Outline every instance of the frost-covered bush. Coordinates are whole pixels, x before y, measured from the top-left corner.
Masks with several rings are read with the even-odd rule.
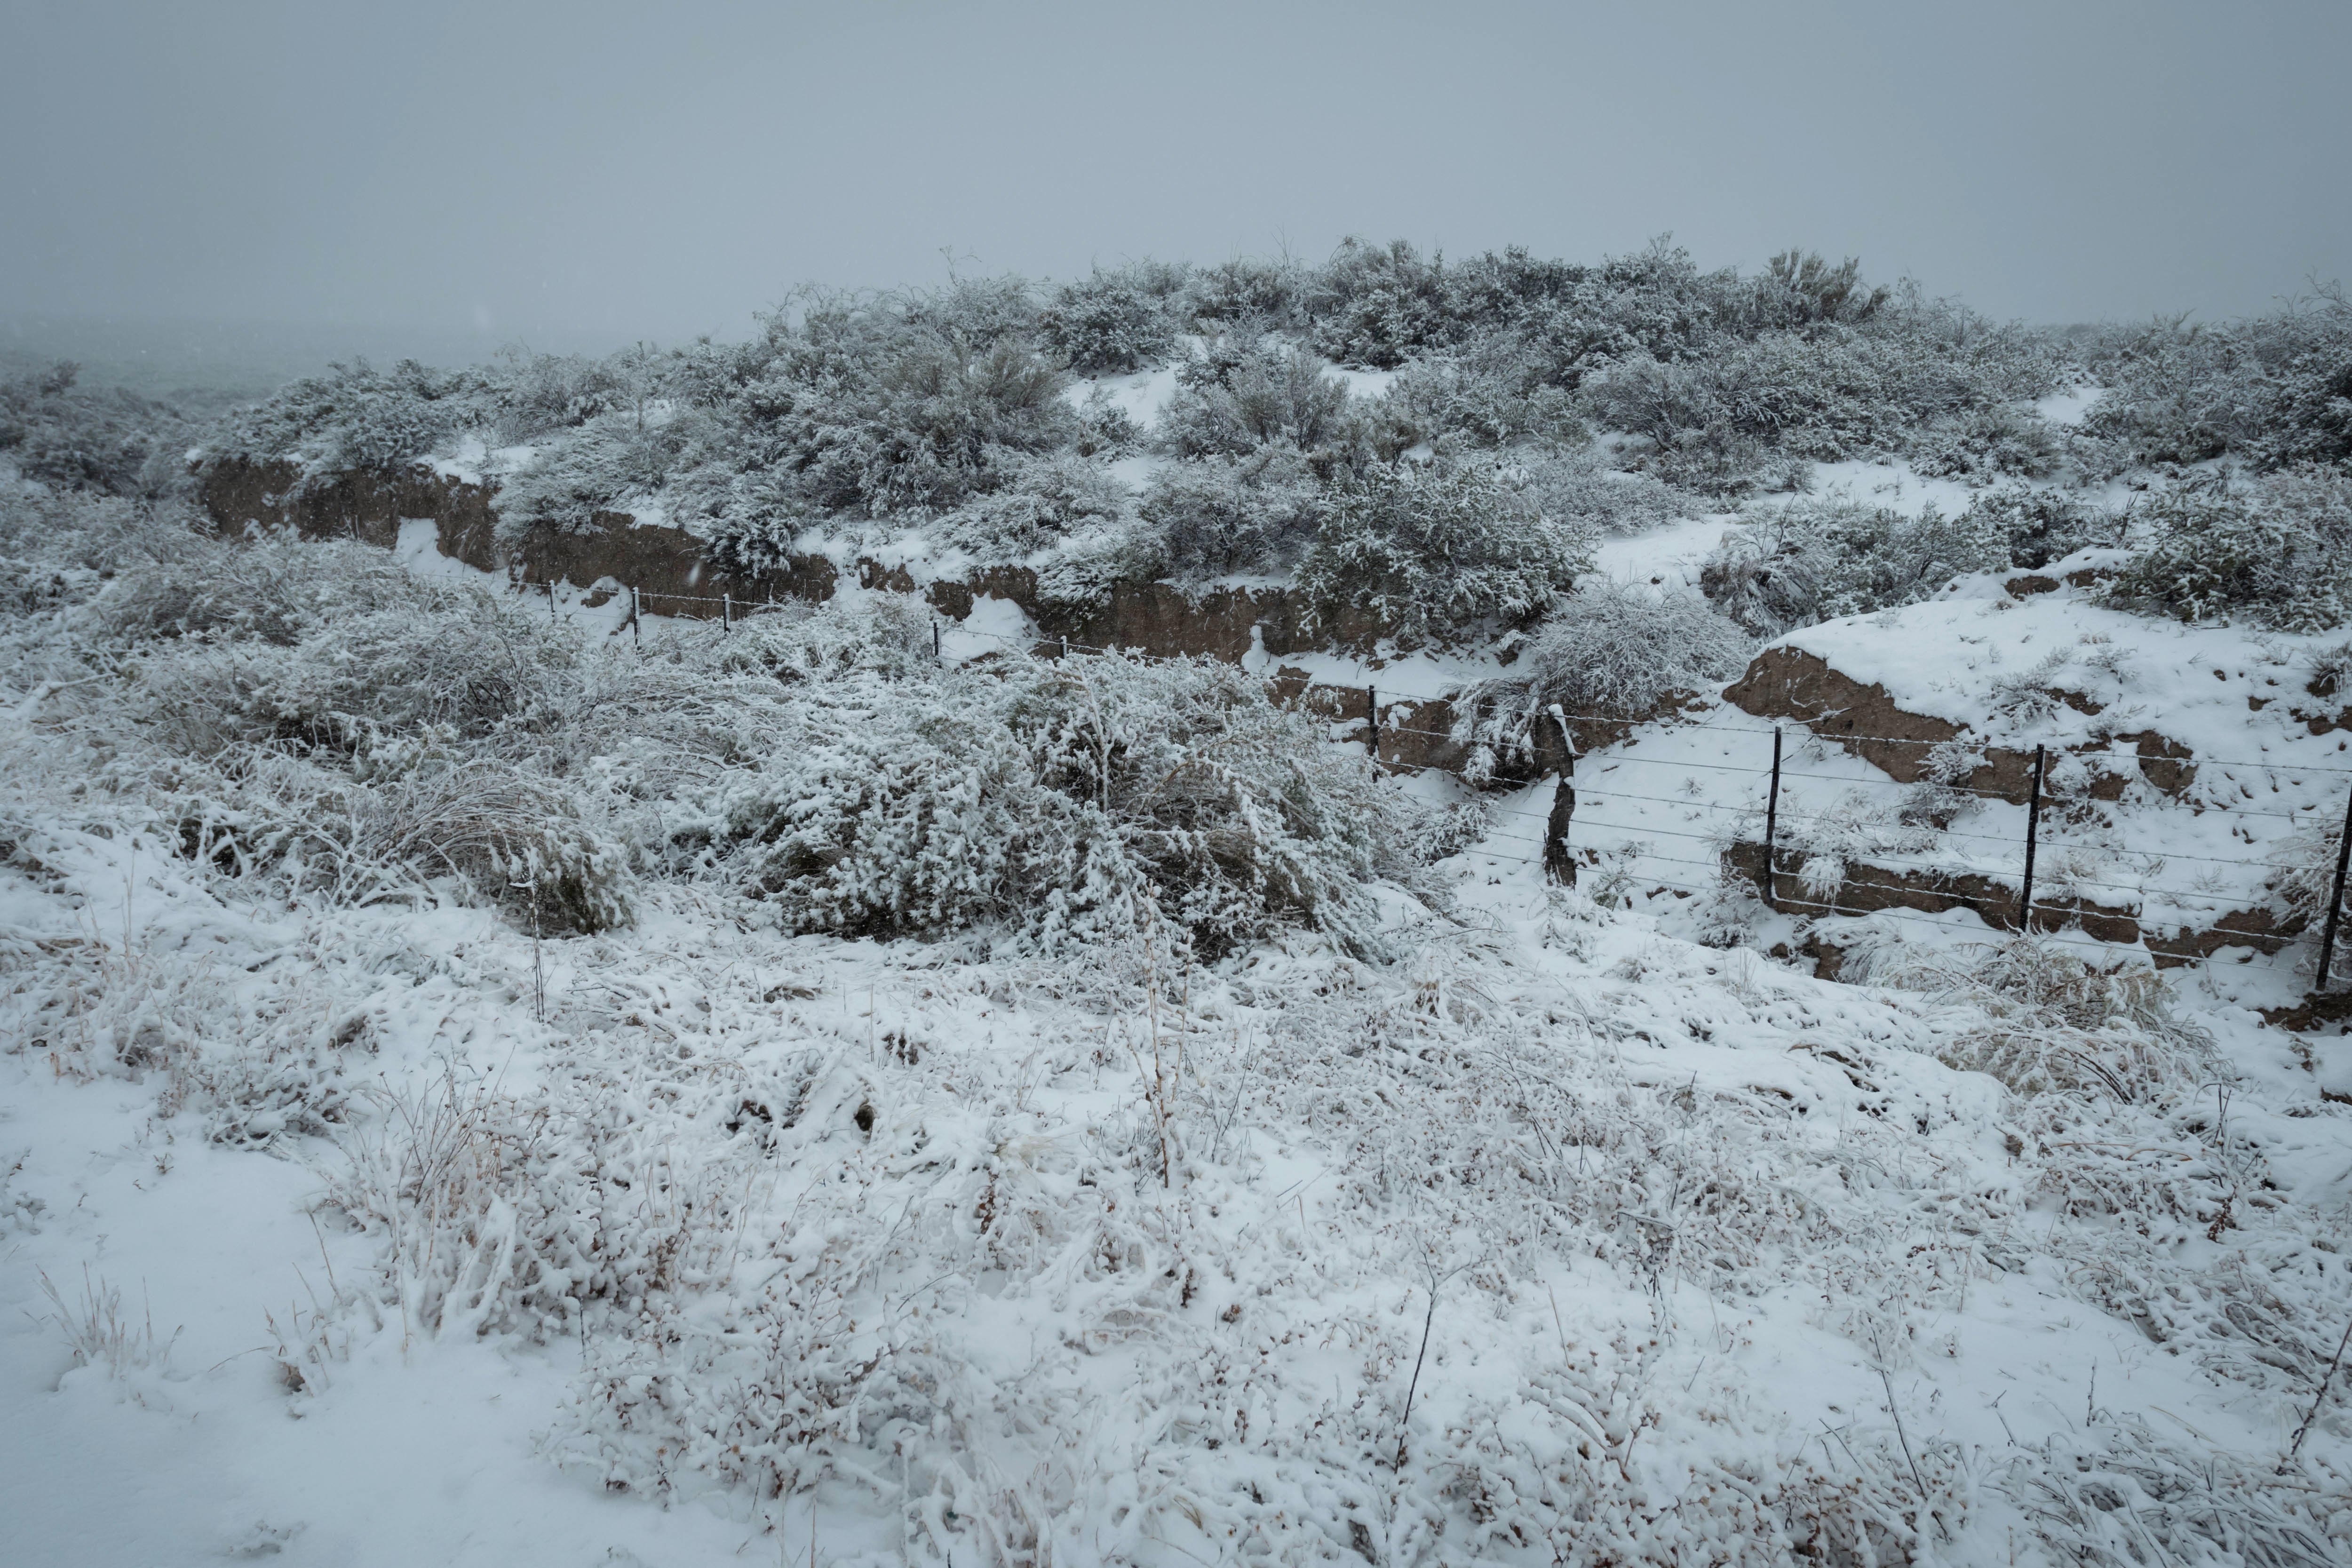
[[[26,479],[56,489],[155,499],[180,493],[188,487],[184,456],[194,428],[177,409],[121,389],[87,389],[78,385],[79,367],[67,361],[33,373],[0,380],[0,460]]]
[[[1146,260],[1107,271],[1097,266],[1087,279],[1065,283],[1053,289],[1039,320],[1040,342],[1075,372],[1083,375],[1127,374],[1160,361],[1172,351],[1183,325],[1181,314],[1189,269],[1181,265],[1163,265]]]
[[[1747,527],[1730,531],[1702,567],[1701,588],[1720,611],[1755,636],[1769,637],[1823,620],[1922,602],[1959,574],[2008,569],[2011,563],[2008,512],[1970,509],[1948,517],[1930,504],[1916,517],[1839,498],[1776,506]]]
[[[743,384],[698,430],[696,444],[680,456],[676,513],[735,559],[759,560],[784,551],[803,525],[829,514],[860,518],[939,514],[1006,484],[1025,458],[1068,445],[1078,433],[1077,416],[1060,395],[1064,376],[1023,337],[1019,299],[976,289],[953,296],[815,297],[796,318],[783,310],[767,319],[762,338],[743,352]]]
[[[1506,680],[1524,688],[1533,704],[1560,703],[1570,714],[1633,715],[1645,713],[1671,694],[1699,691],[1736,677],[1751,657],[1751,640],[1698,595],[1684,589],[1657,590],[1601,579],[1580,584],[1538,629]]]
[[[1675,696],[1688,696],[1735,678],[1753,651],[1750,639],[1698,595],[1685,589],[1657,590],[1600,579],[1581,583],[1539,626],[1505,674],[1480,683],[1465,693],[1454,739],[1499,756],[1522,756],[1528,751],[1551,705],[1575,719],[1645,719]]]
[[[327,374],[299,380],[262,404],[229,415],[205,445],[203,462],[208,467],[233,460],[289,463],[297,470],[299,487],[316,486],[352,469],[392,468],[433,451],[473,420],[479,377],[470,372],[451,374],[432,371],[412,360],[398,361],[388,372],[378,372],[362,360],[333,365]]]
[[[1139,513],[1162,542],[1170,569],[1184,578],[1286,570],[1314,539],[1324,510],[1324,493],[1305,459],[1295,449],[1269,447],[1238,459],[1215,457],[1170,464],[1155,473],[1146,489]]]
[[[538,524],[576,532],[591,530],[598,512],[628,511],[630,503],[656,496],[685,454],[695,448],[707,423],[699,412],[665,407],[603,413],[541,441],[527,465],[501,476],[493,500],[499,537],[510,542]]]
[[[581,355],[536,354],[510,349],[493,363],[480,404],[489,429],[508,443],[527,441],[547,433],[583,425],[600,416],[632,409],[654,394],[654,366],[642,352],[625,362],[620,354],[603,361]]]
[[[1220,263],[1190,268],[1183,297],[1189,314],[1205,328],[1217,327],[1245,333],[1286,330],[1297,324],[1307,270],[1286,257],[1270,259],[1235,257]]]
[[[1475,336],[1451,352],[1423,355],[1408,362],[1374,413],[1386,428],[1383,444],[1387,457],[1421,444],[1441,450],[1450,444],[1491,450],[1529,441],[1570,442],[1580,440],[1584,433],[1576,416],[1574,395],[1553,380],[1556,368],[1514,334],[1488,332]]]
[[[2073,450],[2095,476],[2105,477],[2137,467],[2191,464],[2230,454],[2261,468],[2352,461],[2352,308],[2339,288],[2330,287],[2267,316],[2213,325],[2189,325],[2184,317],[2161,320],[2145,328],[2100,333],[2084,345],[2086,363],[2106,387],[2079,426]]]
[[[2007,545],[2009,568],[2032,570],[2086,547],[2118,543],[2123,519],[2090,505],[2067,490],[2012,481],[1973,493],[1962,515],[1962,527],[1972,528],[1977,521],[1997,528]]]
[[[1305,289],[1303,305],[1310,323],[1310,341],[1318,353],[1335,362],[1380,369],[1395,367],[1410,356],[1446,342],[1453,333],[1445,295],[1442,257],[1424,260],[1412,245],[1400,238],[1380,247],[1352,236],[1343,241],[1329,261],[1312,275]]]
[[[1265,340],[1226,339],[1211,344],[1207,353],[1191,357],[1177,370],[1178,389],[1159,419],[1155,442],[1164,453],[1180,458],[1244,457],[1276,443],[1298,450],[1315,450],[1347,442],[1352,436],[1349,392],[1314,355]]]
[[[2352,480],[2339,470],[2312,468],[2288,471],[2242,488],[2214,482],[2158,491],[2137,516],[2147,542],[2118,574],[2110,591],[2117,603],[2188,621],[2243,618],[2277,630],[2300,633],[2328,630],[2352,618]]]
[[[1331,493],[1316,540],[1299,563],[1298,583],[1318,616],[1328,624],[1365,612],[1402,637],[1444,637],[1486,619],[1517,624],[1542,615],[1591,563],[1591,529],[1546,516],[1518,475],[1475,467],[1375,466]]]
[[[1629,358],[1586,384],[1582,398],[1598,424],[1645,438],[1666,478],[1707,478],[1713,489],[1731,489],[1743,454],[1775,450],[1808,459],[1831,460],[1914,452],[1935,472],[1968,475],[2042,471],[2054,458],[2055,445],[2026,402],[2056,387],[2061,361],[2044,338],[2020,329],[1992,328],[1958,307],[1905,293],[1896,303],[1874,311],[1865,324],[1768,331],[1668,363],[1648,354]]]
[[[1654,476],[1614,470],[1601,456],[1589,449],[1512,455],[1524,477],[1524,490],[1547,516],[1584,526],[1600,534],[1627,535],[1643,533],[1674,521],[1700,515],[1706,510],[1698,498],[1680,493]]]
[[[1013,559],[1128,516],[1131,500],[1129,489],[1102,465],[1068,453],[1032,458],[1019,464],[1006,488],[974,499],[941,520],[941,537],[982,559]]]
[[[795,928],[876,935],[997,935],[1032,952],[1134,938],[1166,926],[1165,937],[1212,956],[1286,923],[1316,926],[1359,948],[1377,945],[1367,883],[1414,875],[1394,847],[1409,840],[1412,808],[1349,760],[1318,744],[1313,721],[1273,704],[1259,683],[1234,667],[1202,660],[1149,664],[1113,656],[1064,666],[1026,663],[895,680],[869,671],[806,688],[790,749],[728,791],[729,831],[759,846],[753,882]]]

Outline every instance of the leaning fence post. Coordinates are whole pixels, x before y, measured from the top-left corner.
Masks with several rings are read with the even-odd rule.
[[[634,643],[640,650],[642,646],[641,630],[641,605],[637,589],[633,584],[630,589],[631,598],[631,612],[630,618]]]
[[[2031,933],[2032,900],[2038,833],[2038,816],[2042,791],[2046,748],[2037,745],[2029,804],[2023,878],[2019,907],[2019,927],[2021,932]]]
[[[554,580],[551,579],[547,584],[551,611],[551,623],[560,621],[557,606],[556,585]]]
[[[1368,706],[1368,752],[1374,760],[1378,761],[1378,712],[1376,689],[1370,685],[1366,688]]]
[[[2348,865],[2352,865],[2352,797],[2347,797],[2345,830],[2340,840],[2337,858],[2324,924],[2319,966],[2314,993],[2325,994],[2331,977],[2332,960],[2340,909],[2344,900]]]
[[[1577,879],[1577,864],[1570,847],[1569,838],[1575,802],[1573,773],[1576,758],[1575,744],[1559,704],[1548,705],[1548,711],[1559,728],[1564,750],[1564,760],[1547,821],[1543,865],[1548,880],[1573,887]]]
[[[1768,908],[1777,910],[1775,881],[1775,867],[1777,827],[1777,803],[1780,782],[1782,745],[1782,729],[1776,724],[1773,733],[1773,747],[1768,803],[1763,866],[1763,900]]]

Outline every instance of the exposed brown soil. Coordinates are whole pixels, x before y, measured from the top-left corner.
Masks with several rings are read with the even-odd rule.
[[[1862,684],[1811,652],[1785,646],[1767,648],[1723,694],[1726,700],[1757,717],[1793,719],[1874,764],[1900,783],[1916,783],[1925,777],[1927,754],[1934,745],[1966,736],[1966,727],[1946,720],[1903,710],[1881,683]],[[2162,794],[2179,795],[2195,775],[2189,748],[2150,730],[2115,736],[2136,746],[2140,776]],[[1983,763],[1956,783],[2022,805],[2030,798],[2033,760],[2031,752],[1985,746]],[[2077,748],[2093,772],[2092,798],[2119,799],[2130,779],[2105,765],[2108,754],[2103,746]],[[2051,695],[2080,711],[2095,714],[2099,708],[2081,694],[2060,689]]]

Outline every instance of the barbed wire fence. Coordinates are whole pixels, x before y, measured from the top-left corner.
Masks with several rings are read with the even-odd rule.
[[[1571,791],[1570,802],[1587,799],[1713,811],[1731,818],[1725,832],[1701,833],[1649,826],[1601,825],[1624,834],[1693,841],[1716,850],[1707,860],[1643,849],[1633,852],[1640,861],[1694,868],[1723,878],[1744,848],[1757,851],[1751,876],[1767,908],[1801,916],[1855,915],[1947,929],[1942,922],[1884,907],[1849,910],[1838,902],[1844,874],[1826,896],[1805,896],[1804,860],[1787,866],[1780,824],[1844,823],[1834,814],[1783,810],[1780,798],[1786,779],[1913,789],[1914,781],[1851,777],[1784,767],[1782,725],[1732,725],[1678,718],[1672,727],[1770,738],[1770,762],[1749,765],[1613,753],[1611,764],[1748,774],[1761,784],[1761,806],[1738,806],[1671,795],[1595,788],[1575,777],[1578,751],[1570,723],[1625,728],[1625,716],[1570,714],[1552,704],[1546,714],[1558,724],[1564,752],[1557,787]],[[1931,786],[1942,794],[1995,800],[2026,808],[2022,837],[1934,826],[1937,837],[2017,847],[2021,852],[2019,889],[2012,896],[1992,890],[1965,891],[1949,885],[1958,877],[1990,885],[1998,875],[1894,851],[1873,850],[1854,858],[1869,869],[1919,874],[1944,885],[1923,888],[1898,882],[1881,888],[1970,910],[1993,929],[2038,931],[2043,941],[2111,954],[2118,947],[2142,947],[2153,956],[2196,957],[2193,947],[2157,947],[2152,937],[2126,942],[2096,941],[2085,928],[2092,921],[2136,921],[2130,910],[2085,902],[2035,902],[2035,865],[2042,847],[2307,875],[2314,868],[2295,861],[2189,854],[2172,847],[2042,837],[2045,811],[2113,804],[2086,794],[2064,795],[2047,790],[2048,751],[2037,745],[2025,802],[2010,790],[1938,781]],[[2189,767],[2254,768],[2294,775],[2336,775],[2346,782],[2345,815],[2325,903],[2312,993],[2324,995],[2333,984],[2347,877],[2352,870],[2352,767],[2195,756],[2154,760]],[[1418,692],[1374,683],[1365,686],[1365,744],[1370,759],[1386,772],[1462,776],[1462,768],[1379,754],[1381,736],[1412,736],[1460,745],[1458,732],[1381,722],[1381,701],[1458,704],[1464,692]],[[808,608],[808,602],[646,592],[625,585],[592,608],[626,595],[625,626],[641,650],[646,601],[719,606],[715,636],[730,636],[740,622]],[[1112,656],[1144,663],[1170,659],[1124,647],[1074,643],[1067,636],[1014,636],[958,626],[958,636],[983,637],[1038,657]],[[1486,815],[1544,823],[1538,835],[1495,827],[1486,837],[1535,846],[1538,854],[1561,850],[1562,814],[1489,804]],[[2069,870],[2063,880],[2071,889],[2210,901],[2215,890],[2106,881]],[[1825,747],[1857,742],[1933,750],[1948,741],[1847,733],[1821,735],[1806,727],[1804,738]],[[2230,815],[2284,820],[2302,827],[2319,826],[2323,815],[2225,806]],[[518,593],[546,592],[552,620],[562,619],[558,582],[516,579]],[[1685,895],[1708,895],[1718,888],[1644,875],[1643,884]],[[931,620],[933,656],[944,659],[944,625],[935,613]],[[1738,829],[1762,817],[1761,844],[1739,839]],[[2269,932],[2229,932],[2282,943],[2296,933],[2276,929]],[[1312,682],[1307,689],[1337,692],[1354,689]],[[1792,877],[1801,891],[1794,897],[1785,891]]]

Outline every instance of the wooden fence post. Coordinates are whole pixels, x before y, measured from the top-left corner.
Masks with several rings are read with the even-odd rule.
[[[1549,705],[1548,711],[1559,728],[1565,757],[1547,820],[1543,865],[1548,881],[1572,887],[1576,885],[1578,868],[1569,842],[1575,801],[1573,773],[1577,751],[1561,708],[1557,703]]]

